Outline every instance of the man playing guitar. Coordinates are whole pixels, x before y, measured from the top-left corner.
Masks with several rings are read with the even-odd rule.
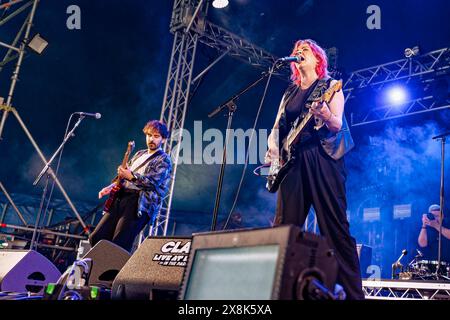
[[[112,184],[102,189],[99,193],[99,199],[106,195],[110,196],[105,205],[103,217],[89,238],[92,246],[102,239],[108,240],[131,252],[134,239],[149,221],[153,224],[160,207],[163,197],[167,194],[172,165],[170,156],[162,150],[161,146],[169,135],[166,125],[159,121],[153,119],[144,126],[143,131],[146,136],[147,149],[138,151],[129,162],[128,157],[134,146],[134,142],[130,142],[122,164],[117,170],[117,176]]]

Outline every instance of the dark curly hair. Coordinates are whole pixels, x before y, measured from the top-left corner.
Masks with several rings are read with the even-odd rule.
[[[143,131],[146,135],[151,129],[154,129],[158,131],[162,137],[162,138],[167,139],[169,135],[169,132],[167,127],[163,122],[156,120],[149,120],[151,121],[147,122],[143,129]]]

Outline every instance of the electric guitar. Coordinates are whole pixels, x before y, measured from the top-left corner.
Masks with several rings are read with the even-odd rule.
[[[108,212],[109,212],[113,202],[117,196],[118,192],[123,188],[123,180],[125,179],[119,179],[118,177],[113,180],[114,185],[111,190],[109,194],[109,198],[106,200],[103,211]],[[127,167],[128,160],[130,155],[134,149],[135,145],[135,141],[129,141],[128,144],[121,166],[125,168]]]
[[[312,113],[308,112],[300,121],[300,117],[296,119],[290,131],[287,136],[283,141],[283,146],[279,150],[287,150],[286,161],[278,159],[271,161],[267,180],[266,187],[269,192],[274,193],[278,190],[279,186],[293,165],[295,160],[295,149],[298,144],[299,137],[307,125],[314,117]],[[342,89],[342,80],[339,80],[327,89],[325,91],[322,95],[314,100],[314,101],[322,102],[317,105],[317,109],[321,107],[323,102],[328,103],[332,100],[334,94]],[[317,119],[314,129],[318,130],[324,126],[324,122],[319,119]]]

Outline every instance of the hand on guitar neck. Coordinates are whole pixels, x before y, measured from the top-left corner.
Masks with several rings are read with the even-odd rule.
[[[131,180],[133,177],[132,173],[130,172],[132,171],[127,168],[122,166],[119,166],[117,170],[118,178],[121,179]]]
[[[114,189],[113,196],[121,187],[121,181],[124,179],[132,180],[133,176],[131,172],[127,167],[127,163],[132,151],[133,151],[135,145],[134,141],[129,141],[127,147],[127,149],[123,158],[121,166],[118,167],[117,172],[118,176],[109,186],[105,187],[100,191],[98,195],[99,199],[106,195],[109,195]],[[105,206],[105,211],[109,211],[109,207],[112,202],[111,196],[110,198]]]

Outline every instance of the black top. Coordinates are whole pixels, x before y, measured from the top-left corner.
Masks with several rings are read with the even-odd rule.
[[[311,86],[306,89],[301,89],[300,87],[296,86],[293,93],[291,98],[287,101],[285,109],[286,121],[288,128],[288,132],[291,127],[295,121],[299,116],[303,117],[310,111],[306,108],[305,103],[307,99],[310,95],[314,89],[318,81],[317,79]],[[315,130],[313,129],[314,125],[314,121],[310,121],[309,123],[301,135],[301,141],[305,141],[309,139],[313,134]]]

